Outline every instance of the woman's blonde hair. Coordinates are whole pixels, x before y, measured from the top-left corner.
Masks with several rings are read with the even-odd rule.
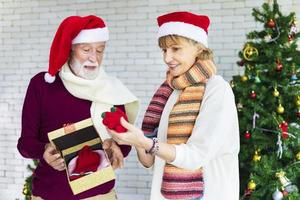
[[[175,35],[168,35],[166,36],[160,37],[158,41],[158,44],[160,48],[167,48],[169,43],[171,42],[176,44],[180,44],[183,42],[187,42],[198,47],[202,50],[197,56],[196,60],[200,59],[201,60],[213,60],[213,54],[212,50],[206,47],[201,43],[194,40],[190,39],[186,37]]]

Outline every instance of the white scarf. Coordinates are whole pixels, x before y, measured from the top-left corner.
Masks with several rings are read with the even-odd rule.
[[[124,105],[127,116],[130,123],[134,123],[138,113],[139,105],[138,99],[135,97],[121,81],[114,77],[112,77],[106,74],[102,67],[100,67],[99,73],[96,79],[92,80],[83,79],[73,74],[67,64],[65,64],[60,71],[59,75],[66,89],[74,96],[78,98],[87,100],[92,101],[92,104],[90,110],[93,123],[96,129],[100,135],[102,140],[104,140],[110,137],[107,132],[105,127],[102,123],[101,113],[105,112],[110,111],[110,108],[115,105]]]

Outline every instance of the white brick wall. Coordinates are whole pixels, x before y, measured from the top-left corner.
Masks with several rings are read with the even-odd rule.
[[[31,162],[22,158],[16,149],[16,143],[20,133],[20,119],[23,100],[29,79],[38,72],[47,69],[49,48],[55,32],[62,19],[70,15],[84,15],[93,14],[101,16],[106,22],[110,30],[110,39],[106,52],[104,64],[110,74],[118,76],[140,99],[142,103],[141,117],[143,115],[146,105],[154,91],[163,78],[165,68],[160,51],[157,46],[156,33],[157,28],[156,17],[164,13],[172,11],[185,10],[209,15],[211,19],[211,25],[209,37],[209,46],[215,51],[215,60],[219,68],[219,72],[228,80],[235,74],[240,73],[235,63],[238,59],[237,53],[242,48],[245,41],[245,33],[261,26],[254,22],[251,13],[252,7],[259,6],[266,1],[260,0],[131,0],[71,0],[67,1],[53,0],[0,0],[0,7],[0,150],[0,200],[7,200],[22,199],[22,187],[27,174],[26,165]],[[134,150],[127,159],[124,169],[117,171],[118,179],[117,190],[122,200],[135,198],[141,200],[148,199],[151,185],[151,172],[142,168],[137,162],[136,154]],[[300,12],[300,0],[279,0],[284,12]]]

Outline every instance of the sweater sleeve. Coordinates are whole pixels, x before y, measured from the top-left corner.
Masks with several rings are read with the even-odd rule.
[[[120,145],[116,144],[119,146],[122,153],[124,157],[127,157],[129,154],[132,148],[130,147],[132,146],[126,145]]]
[[[181,168],[189,169],[193,170],[206,165],[211,160],[228,153],[238,153],[239,145],[239,137],[237,113],[236,110],[234,96],[230,87],[225,81],[216,85],[212,88],[210,90],[204,99],[191,136],[186,144],[175,145],[176,153],[175,159],[171,164]]]
[[[39,159],[43,158],[44,148],[46,143],[39,140],[40,116],[41,116],[40,103],[39,99],[40,95],[39,91],[37,87],[38,85],[32,79],[29,84],[25,98],[23,106],[22,115],[22,120],[21,135],[18,141],[17,147],[21,155],[26,158]]]

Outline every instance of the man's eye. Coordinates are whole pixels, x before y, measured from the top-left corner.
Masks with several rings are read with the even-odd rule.
[[[89,49],[83,49],[84,52],[89,52]]]
[[[104,51],[101,50],[97,50],[97,53],[102,53]]]

